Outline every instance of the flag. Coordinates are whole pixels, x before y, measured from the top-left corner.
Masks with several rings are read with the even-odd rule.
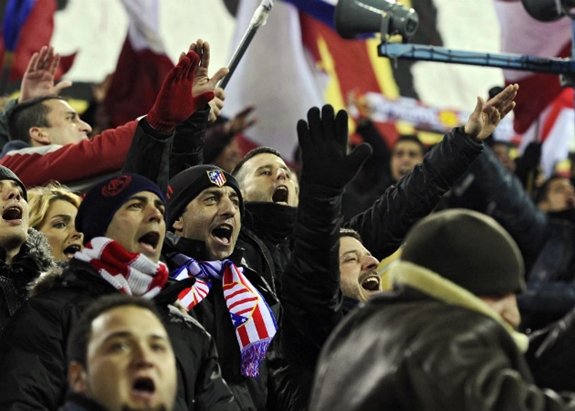
[[[564,88],[560,84],[559,76],[521,71],[504,70],[505,83],[517,83],[521,86],[516,101],[514,125],[516,131],[523,134],[520,150],[532,141],[544,142],[542,149],[542,164],[545,175],[552,174],[556,163],[567,158],[575,133],[573,106],[573,90]],[[525,11],[520,0],[493,0],[501,28],[501,52],[547,57],[569,57],[571,44],[571,20],[565,17],[553,22],[541,22],[534,19]]]
[[[412,72],[414,62],[402,60],[394,61],[378,56],[379,35],[369,39],[345,40],[335,32],[333,17],[337,0],[286,0],[277,2],[271,12],[268,23],[259,30],[226,89],[226,104],[224,114],[233,115],[249,104],[255,104],[258,123],[245,133],[256,144],[272,146],[280,151],[286,160],[292,159],[297,140],[295,126],[298,119],[305,117],[309,107],[330,103],[337,109],[346,109],[348,96],[352,91],[360,95],[368,93],[379,93],[391,102],[402,96],[419,99]],[[408,0],[402,2],[405,6],[417,8],[423,23],[413,42],[443,46],[441,37],[436,28],[437,13],[432,0]],[[376,123],[383,137],[391,145],[401,134],[417,132],[413,125],[399,119]],[[245,31],[259,0],[243,0],[240,6],[235,37],[237,43]],[[354,122],[350,119],[350,130],[354,131]]]
[[[54,14],[56,10],[56,0],[9,0],[6,5],[3,22],[2,39],[0,46],[0,58],[4,70],[10,69],[9,78],[14,81],[22,78],[31,56],[43,46],[50,44],[54,26]],[[57,73],[57,78],[63,73],[60,69]],[[69,59],[66,64],[70,64]]]
[[[307,58],[303,45],[298,12],[293,6],[276,1],[266,24],[259,29],[226,87],[226,102],[222,113],[231,118],[248,105],[255,105],[258,121],[245,135],[256,144],[270,146],[280,151],[286,160],[291,159],[296,143],[296,124],[299,118],[305,118],[308,109],[315,105],[321,105],[322,99],[316,76],[319,74]],[[260,2],[256,0],[242,0],[238,10],[236,28],[231,50],[235,50],[247,28],[255,10]]]
[[[292,4],[302,12],[307,14],[326,25],[334,28],[334,20],[335,6],[338,0],[287,0],[285,1]]]
[[[159,0],[122,0],[129,17],[128,33],[118,60],[117,66],[112,78],[109,89],[103,103],[107,115],[110,121],[109,127],[116,127],[147,113],[152,106],[159,91],[164,78],[175,65],[166,54],[164,43],[159,33]]]

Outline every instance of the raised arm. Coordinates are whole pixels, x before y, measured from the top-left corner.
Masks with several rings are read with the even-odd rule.
[[[341,293],[339,287],[339,232],[342,220],[341,211],[341,195],[344,187],[353,177],[371,153],[371,148],[366,144],[359,145],[352,153],[347,154],[347,114],[341,110],[335,115],[332,106],[324,106],[321,111],[317,108],[309,109],[307,122],[300,119],[297,130],[302,154],[302,169],[300,199],[294,235],[295,241],[294,250],[284,273],[282,285],[282,305],[284,310],[277,340],[278,350],[271,355],[270,368],[272,387],[270,395],[275,409],[305,409],[314,368],[322,345],[341,318]],[[332,168],[327,164],[338,164]]]
[[[21,82],[20,93],[18,102],[23,102],[33,98],[49,95],[58,95],[63,89],[71,86],[73,84],[69,81],[62,81],[56,84],[55,81],[55,76],[60,60],[60,55],[54,52],[53,46],[44,46],[38,51],[33,54],[29,62]]]
[[[485,103],[479,96],[476,106],[464,127],[457,128],[450,133],[424,157],[422,164],[417,165],[412,172],[401,179],[396,185],[392,186],[366,211],[353,217],[346,225],[358,231],[362,237],[364,246],[378,259],[382,259],[396,250],[413,224],[433,210],[441,197],[467,169],[483,148],[482,140],[490,135],[504,116],[512,110],[515,104],[513,100],[517,93],[518,85],[510,85],[497,95]]]
[[[210,49],[208,42],[199,39],[189,47],[200,55],[200,61],[192,89],[192,94],[197,95],[209,90],[213,91],[214,97],[207,106],[201,107],[187,120],[178,125],[174,138],[174,144],[170,157],[169,174],[173,176],[186,168],[203,163],[203,147],[205,139],[205,134],[208,122],[215,121],[222,108],[225,97],[223,89],[217,87],[218,82],[229,72],[226,67],[219,68],[210,79],[209,75]]]

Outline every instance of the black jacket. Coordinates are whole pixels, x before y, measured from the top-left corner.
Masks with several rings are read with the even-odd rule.
[[[546,213],[539,210],[521,184],[517,177],[505,169],[490,149],[486,149],[469,167],[469,171],[455,190],[460,192],[475,190],[477,196],[488,206],[480,211],[490,215],[500,223],[511,235],[518,244],[526,264],[527,289],[518,299],[522,317],[522,327],[527,330],[540,329],[565,316],[575,305],[575,210],[567,210],[562,212]],[[468,197],[467,200],[457,204],[468,208],[474,208]],[[468,188],[466,181],[473,182]]]
[[[101,405],[81,395],[75,394],[70,394],[67,398],[64,405],[57,410],[59,411],[107,411]]]
[[[322,346],[330,333],[342,317],[342,297],[339,285],[339,231],[342,223],[341,208],[341,191],[320,186],[307,184],[302,180],[297,217],[293,236],[295,240],[294,249],[284,274],[281,300],[283,308],[280,319],[280,326],[274,342],[274,349],[268,354],[268,365],[270,370],[268,408],[277,411],[285,410],[300,411],[306,410],[316,363]]]
[[[16,312],[26,299],[28,294],[27,285],[38,277],[41,273],[50,270],[54,265],[48,243],[44,236],[34,229],[30,228],[28,232],[27,240],[22,246],[19,252],[14,258],[11,264],[7,265],[4,260],[5,250],[0,249],[0,332],[9,320]]]
[[[416,166],[413,171],[383,193],[369,209],[342,224],[359,232],[364,246],[379,260],[393,253],[401,244],[405,236],[414,223],[431,212],[451,186],[465,171],[469,165],[483,149],[483,144],[464,134],[462,128],[456,128],[445,136],[443,140],[426,154],[422,163]],[[270,250],[268,241],[260,241],[260,245],[253,241],[246,240],[246,236],[240,234],[241,246],[246,249],[246,262],[251,267],[257,267],[258,272],[273,273],[278,295],[282,294],[281,289],[282,277],[291,253],[293,239],[291,233],[295,219],[278,220],[275,225],[265,224],[250,224],[250,219],[246,219],[245,226],[254,236],[260,239],[268,237],[284,240],[278,241]],[[288,207],[269,203],[267,208],[262,206],[253,210],[247,202],[246,209],[251,213],[253,221],[263,221],[273,208]],[[273,261],[273,266],[269,265],[270,256]],[[268,246],[267,250],[261,249]]]
[[[242,410],[266,410],[267,386],[267,368],[264,362],[260,368],[260,374],[258,378],[248,378],[241,375],[241,362],[240,349],[225,301],[221,283],[213,282],[209,295],[190,311],[190,315],[198,320],[207,331],[212,335],[216,345],[223,376],[232,391]],[[200,261],[208,261],[204,243],[200,241],[168,236],[164,244],[164,253],[179,252]],[[277,317],[279,304],[274,292],[264,279],[252,270],[244,266],[244,274],[247,278],[261,294]],[[242,261],[241,250],[237,249],[230,259],[240,266]],[[170,271],[177,267],[171,266]]]
[[[317,411],[328,410],[364,411],[377,410],[463,411],[470,410],[516,411],[529,410],[575,410],[575,396],[571,394],[561,398],[557,393],[536,388],[520,349],[526,341],[523,336],[510,330],[496,312],[486,308],[478,299],[452,289],[462,290],[452,282],[450,287],[442,286],[444,280],[429,282],[429,270],[406,281],[394,294],[383,294],[373,298],[362,307],[346,317],[332,334],[324,347],[317,368],[309,410]],[[407,272],[398,266],[400,272]]]
[[[368,119],[363,119],[358,122],[356,132],[362,137],[364,142],[370,144],[373,150],[372,154],[352,181],[346,186],[342,199],[342,211],[344,215],[344,219],[349,220],[354,216],[368,209],[384,192],[388,187],[395,183],[391,175],[390,166],[391,152],[384,139],[373,122]]]
[[[461,126],[445,135],[444,139],[430,150],[425,156],[423,162],[415,167],[411,173],[405,176],[396,184],[387,189],[381,197],[367,210],[344,223],[344,226],[355,229],[361,236],[363,245],[379,260],[393,253],[400,245],[412,225],[428,214],[435,208],[442,196],[465,171],[469,165],[479,154],[483,148],[483,144],[466,135]]]
[[[538,330],[530,335],[530,343],[526,358],[536,381],[539,386],[560,391],[568,391],[575,392],[575,352],[573,348],[575,344],[575,307],[560,320],[543,329]]]
[[[73,259],[61,276],[54,277],[54,283],[30,299],[7,326],[0,344],[0,410],[54,410],[63,403],[66,389],[66,363],[65,350],[70,330],[85,308],[99,296],[118,292],[108,283],[99,277],[90,264]],[[175,410],[238,410],[237,405],[221,375],[213,342],[209,334],[195,321],[178,315],[163,302],[158,305],[173,345],[178,371],[178,390]],[[155,298],[161,301],[166,293],[174,298],[186,283],[174,288],[167,288]]]

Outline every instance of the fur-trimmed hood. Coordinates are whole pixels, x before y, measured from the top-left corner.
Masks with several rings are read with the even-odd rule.
[[[46,272],[55,267],[56,265],[52,256],[50,246],[45,236],[34,228],[29,228],[27,239],[24,245],[26,251],[29,257],[33,259],[37,263],[39,271]]]
[[[3,263],[1,274],[6,277],[11,278],[19,294],[25,294],[28,283],[37,279],[41,274],[49,271],[55,267],[55,265],[48,242],[43,234],[32,228],[28,228],[27,237],[25,242],[21,247],[19,252],[13,259],[9,266],[4,262],[5,256],[5,250],[1,249],[1,256]]]
[[[526,352],[528,347],[528,337],[524,334],[518,332],[511,327],[508,323],[503,320],[501,316],[484,302],[472,293],[452,282],[442,277],[438,274],[421,266],[408,262],[400,260],[393,265],[390,270],[390,274],[394,283],[406,285],[430,296],[437,300],[483,314],[493,319],[503,326],[513,339],[521,352]]]

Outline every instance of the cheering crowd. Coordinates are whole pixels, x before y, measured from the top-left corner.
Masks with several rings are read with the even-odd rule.
[[[9,102],[0,117],[0,134],[4,142],[0,156],[0,410],[8,410],[504,410],[575,410],[575,313],[575,190],[568,176],[551,176],[532,194],[524,176],[538,167],[524,158],[512,162],[491,138],[498,124],[514,107],[519,87],[513,84],[478,102],[468,120],[428,150],[415,136],[405,136],[388,148],[367,115],[358,122],[364,142],[349,147],[348,114],[328,106],[314,107],[293,127],[299,142],[297,165],[271,147],[260,146],[241,156],[235,135],[252,124],[250,106],[232,120],[218,120],[226,95],[216,84],[229,73],[224,67],[209,76],[209,43],[197,39],[166,77],[151,109],[140,118],[92,136],[92,128],[60,94],[64,87],[53,80],[59,57],[51,47],[43,47],[30,60],[17,101]]]

